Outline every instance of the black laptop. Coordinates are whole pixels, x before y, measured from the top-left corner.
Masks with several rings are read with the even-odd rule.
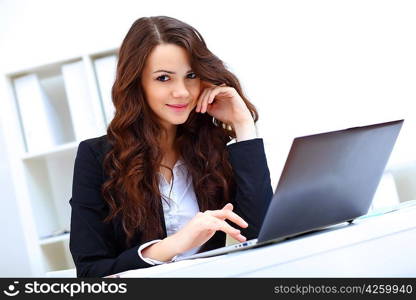
[[[322,229],[339,223],[350,222],[367,213],[404,120],[389,122],[300,137],[294,139],[287,159],[279,181],[268,209],[257,239],[212,250],[177,259],[180,260],[207,257],[233,252],[283,240],[306,233]]]

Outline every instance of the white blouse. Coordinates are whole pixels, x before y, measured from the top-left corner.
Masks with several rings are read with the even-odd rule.
[[[159,173],[159,189],[162,195],[162,200],[164,216],[167,234],[169,236],[175,233],[179,230],[195,216],[199,212],[199,208],[196,196],[193,188],[191,176],[188,179],[188,172],[185,164],[180,158],[173,167],[173,176],[171,181],[169,184],[161,173]],[[141,253],[143,249],[151,245],[160,241],[160,239],[156,240],[153,240],[141,245],[138,250],[138,254],[140,258],[152,265],[159,264],[163,264],[163,262],[148,258],[144,258]],[[201,247],[196,247],[174,257],[172,261],[179,257],[189,256],[197,252]]]

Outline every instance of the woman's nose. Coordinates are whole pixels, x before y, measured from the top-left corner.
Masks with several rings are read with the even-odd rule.
[[[189,91],[184,82],[180,82],[174,86],[174,90],[172,92],[173,97],[178,98],[187,98],[189,95],[190,94]]]

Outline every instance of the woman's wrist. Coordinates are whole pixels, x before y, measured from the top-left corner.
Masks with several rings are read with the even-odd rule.
[[[257,136],[254,120],[251,118],[246,120],[233,123],[232,126],[236,134],[236,136],[237,142],[256,138]]]
[[[142,250],[141,255],[144,257],[163,262],[167,262],[171,261],[174,257],[180,254],[178,247],[177,249],[177,244],[175,240],[174,235],[172,235]]]

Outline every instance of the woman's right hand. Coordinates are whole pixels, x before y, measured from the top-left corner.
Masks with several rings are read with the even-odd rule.
[[[219,230],[224,232],[240,242],[244,242],[247,239],[241,234],[239,230],[229,225],[225,220],[225,218],[243,228],[248,227],[248,223],[243,220],[240,216],[233,212],[233,205],[229,203],[219,210],[208,210],[204,212],[200,212],[185,225],[184,227],[170,237],[175,239],[178,253],[182,253],[198,246],[202,245],[206,242]]]

